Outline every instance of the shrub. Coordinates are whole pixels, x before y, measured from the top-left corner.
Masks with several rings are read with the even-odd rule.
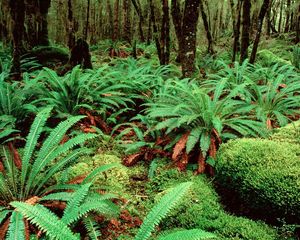
[[[216,172],[217,180],[221,185],[238,193],[239,197],[253,210],[267,212],[271,215],[284,218],[299,219],[300,213],[300,163],[299,155],[300,153],[299,146],[283,142],[277,142],[268,140],[252,139],[239,139],[222,145],[217,157]]]
[[[217,195],[208,179],[203,175],[194,176],[190,170],[185,173],[178,172],[176,169],[166,170],[160,166],[156,173],[156,177],[147,185],[147,189],[153,196],[159,193],[163,193],[166,188],[174,187],[183,182],[190,181],[193,183],[188,196],[176,209],[171,211],[167,218],[160,224],[161,229],[165,230],[177,228],[192,229],[202,229],[205,231],[211,232],[217,235],[218,239],[230,239],[267,240],[276,239],[277,235],[275,231],[262,222],[257,222],[241,217],[235,217],[226,213],[222,208]],[[160,197],[156,197],[155,202],[159,200]],[[151,207],[153,203],[150,202],[150,207]]]

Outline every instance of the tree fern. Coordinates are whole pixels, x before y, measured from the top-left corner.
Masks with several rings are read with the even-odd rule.
[[[162,198],[152,209],[148,215],[146,217],[138,233],[135,238],[135,240],[144,240],[148,239],[151,235],[151,233],[154,229],[164,217],[166,217],[169,212],[174,208],[180,199],[185,195],[192,184],[191,182],[186,182],[188,183],[183,183],[177,186],[164,196]]]
[[[216,239],[216,235],[206,232],[202,230],[197,229],[194,229],[190,230],[186,230],[176,231],[172,233],[167,234],[163,234],[157,238],[159,239],[157,240],[195,240],[212,239]]]
[[[34,206],[23,202],[11,202],[10,204],[14,207],[25,217],[33,224],[38,226],[38,228],[45,232],[47,236],[48,236],[52,239],[63,240],[79,240],[72,232],[68,226],[49,210],[41,205],[38,204]]]
[[[10,218],[10,222],[8,231],[7,235],[6,240],[25,240],[25,226],[23,217],[21,213],[14,211],[11,216]]]

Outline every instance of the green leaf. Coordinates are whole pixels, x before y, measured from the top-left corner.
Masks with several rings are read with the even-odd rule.
[[[9,227],[7,235],[6,240],[25,240],[25,226],[23,217],[21,213],[14,211],[11,216],[10,221]]]

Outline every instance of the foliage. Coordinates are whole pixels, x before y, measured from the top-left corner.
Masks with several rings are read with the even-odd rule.
[[[254,136],[263,135],[265,131],[260,122],[252,120],[247,114],[252,107],[239,100],[234,99],[241,90],[243,86],[236,86],[227,96],[222,96],[227,81],[223,80],[218,83],[212,97],[209,95],[195,83],[187,80],[169,80],[162,88],[153,103],[146,104],[148,108],[146,111],[148,118],[157,120],[156,129],[166,129],[166,135],[175,131],[179,134],[183,133],[174,148],[172,157],[175,162],[185,148],[188,155],[194,149],[200,149],[199,161],[199,165],[203,164],[204,159],[207,155],[214,157],[216,149],[222,140],[233,138],[240,136]],[[203,172],[203,167],[199,166],[198,171]]]
[[[296,121],[294,122],[293,122],[284,127],[280,128],[274,130],[274,133],[270,136],[271,140],[275,141],[288,143],[295,144],[300,144],[300,121]]]
[[[188,183],[182,183],[177,186],[164,196],[161,199],[151,210],[146,217],[138,233],[135,238],[135,240],[145,240],[150,238],[151,233],[163,218],[165,218],[168,213],[175,207],[177,202],[186,194],[188,189],[191,187],[191,183],[187,182]],[[206,232],[197,230],[193,230],[193,234],[189,235],[187,231],[177,232],[162,236],[157,239],[181,239],[185,240],[192,239],[210,239],[214,237],[214,235]]]
[[[99,212],[106,214],[115,213],[116,209],[111,202],[106,202],[112,195],[100,195],[93,192],[89,191],[91,184],[97,179],[96,176],[101,176],[100,173],[115,166],[113,164],[96,168],[87,176],[82,180],[83,186],[79,187],[66,184],[65,176],[63,173],[57,184],[54,180],[54,176],[75,163],[78,157],[89,152],[88,149],[82,146],[78,149],[71,151],[76,146],[81,145],[86,141],[96,137],[92,134],[80,134],[63,143],[61,142],[69,129],[83,117],[79,116],[72,117],[62,122],[55,128],[51,132],[40,147],[38,147],[38,141],[44,130],[44,126],[51,112],[51,108],[45,108],[36,117],[32,125],[29,133],[26,139],[26,143],[21,158],[16,148],[8,149],[5,145],[1,146],[1,155],[2,169],[0,175],[0,198],[2,207],[1,212],[2,216],[7,215],[7,211],[12,212],[16,209],[21,212],[24,217],[28,218],[31,222],[47,232],[51,237],[56,238],[62,230],[61,239],[73,239],[70,237],[63,238],[64,234],[69,234],[63,227],[55,234],[56,230],[51,226],[54,224],[59,224],[59,221],[56,223],[56,217],[44,207],[34,204],[40,201],[59,200],[68,202],[62,220],[66,224],[70,224],[76,221],[88,212],[93,211]],[[19,217],[11,217],[12,226],[17,223],[14,221],[19,221]],[[70,193],[62,191],[71,189],[76,190],[72,195],[70,199]],[[9,204],[15,208],[8,208]],[[52,193],[55,190],[59,192]]]
[[[238,139],[222,145],[218,155],[216,167],[216,176],[219,184],[236,192],[243,201],[243,203],[258,211],[268,211],[270,217],[272,215],[279,217],[294,218],[299,220],[299,214],[300,208],[299,201],[300,193],[299,150],[299,146],[283,142],[277,142],[268,140],[252,139]]]
[[[185,173],[179,172],[175,169],[168,169],[170,166],[163,166],[161,163],[157,169],[155,177],[146,185],[147,191],[150,195],[150,199],[147,203],[148,208],[152,208],[152,205],[158,202],[161,197],[161,193],[164,193],[165,189],[172,188],[184,182],[189,181],[193,183],[186,198],[180,202],[177,208],[172,210],[160,225],[161,230],[167,232],[171,229],[177,228],[182,229],[201,229],[215,234],[217,239],[228,239],[258,240],[262,239],[273,240],[278,239],[276,232],[265,224],[261,222],[257,222],[241,217],[236,217],[225,212],[222,207],[219,198],[212,185],[211,180],[202,175],[195,176],[191,171],[183,172]],[[154,203],[152,201],[154,197]]]
[[[293,59],[292,61],[294,66],[298,69],[300,69],[300,46],[295,46],[293,49]]]

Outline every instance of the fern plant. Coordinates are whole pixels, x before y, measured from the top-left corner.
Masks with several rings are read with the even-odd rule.
[[[155,128],[156,130],[165,129],[167,134],[176,132],[182,136],[174,146],[172,158],[177,162],[180,169],[185,168],[189,158],[188,154],[194,152],[198,152],[198,172],[204,172],[204,161],[207,156],[214,157],[216,151],[221,141],[242,136],[255,136],[264,135],[266,132],[261,122],[251,119],[249,112],[253,107],[249,104],[243,101],[234,99],[244,87],[243,85],[236,86],[230,93],[224,96],[224,90],[227,83],[227,79],[222,79],[216,86],[213,96],[209,95],[195,83],[188,80],[174,80],[168,81],[157,96],[153,103],[147,104],[147,117],[157,121]]]
[[[54,177],[63,170],[75,163],[79,156],[89,153],[89,150],[83,146],[82,147],[72,151],[75,146],[81,145],[86,141],[95,137],[95,134],[80,134],[72,138],[65,143],[61,143],[68,130],[84,116],[74,116],[60,123],[57,127],[53,129],[40,147],[38,141],[43,132],[45,124],[51,112],[51,108],[44,108],[36,117],[32,125],[29,133],[26,139],[26,143],[21,156],[16,149],[12,151],[4,145],[1,146],[1,160],[2,166],[0,174],[0,200],[1,204],[0,213],[0,221],[1,223],[10,216],[13,226],[9,229],[14,229],[13,225],[18,225],[15,221],[19,221],[20,216],[11,216],[14,211],[21,212],[23,216],[27,218],[43,230],[47,221],[48,222],[55,218],[43,218],[46,216],[37,214],[38,210],[43,209],[40,207],[31,210],[33,215],[26,215],[21,209],[24,204],[35,205],[38,201],[53,200],[62,200],[67,198],[70,194],[61,191],[67,189],[77,190],[78,186],[68,184],[56,182]],[[96,169],[88,176],[84,179],[83,184],[90,184],[98,174],[108,169],[113,166],[109,166]],[[76,220],[68,216],[68,223],[72,223]],[[90,205],[86,205],[88,212],[94,208]],[[76,203],[73,207],[68,209],[72,209],[80,204]],[[15,204],[14,201],[22,202]],[[44,208],[41,213],[46,212]],[[92,198],[87,198],[88,201]]]
[[[300,46],[296,46],[294,47],[293,48],[293,59],[292,61],[295,67],[300,70]]]
[[[262,86],[252,85],[252,92],[251,103],[254,108],[256,113],[256,117],[262,121],[266,124],[268,128],[272,128],[272,126],[285,126],[289,121],[292,118],[299,113],[300,99],[299,95],[300,91],[300,83],[295,81],[294,83],[285,84],[283,83],[284,77],[282,74],[270,81],[267,85]]]
[[[140,229],[135,238],[135,240],[148,240],[155,228],[167,215],[178,203],[187,193],[192,183],[188,182],[186,183],[182,183],[177,186],[164,195],[158,203],[153,207],[144,220],[142,225],[141,225]],[[198,229],[194,229],[192,230],[188,230],[178,231],[167,234],[162,234],[158,236],[157,240],[173,240],[177,239],[184,240],[198,240],[215,238],[215,235]]]

